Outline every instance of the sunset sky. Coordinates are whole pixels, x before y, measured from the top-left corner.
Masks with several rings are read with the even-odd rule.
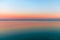
[[[60,0],[0,0],[0,18],[60,18]]]

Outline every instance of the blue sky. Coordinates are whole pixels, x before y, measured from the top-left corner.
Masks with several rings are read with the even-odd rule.
[[[58,11],[59,13],[60,9],[60,0],[0,0],[0,11],[3,12],[49,12]]]

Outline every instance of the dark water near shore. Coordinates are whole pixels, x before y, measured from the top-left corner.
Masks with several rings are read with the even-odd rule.
[[[0,38],[0,40],[60,40],[60,32],[52,31],[46,32],[48,31],[42,31],[40,32],[28,32],[20,33],[12,35],[11,35],[4,37]]]
[[[54,21],[55,22],[51,21],[43,21],[45,22],[41,21],[42,22],[38,21],[17,21],[19,22],[13,21],[15,22],[11,21],[4,21],[6,22],[2,21],[0,23],[0,40],[60,40],[60,22]]]

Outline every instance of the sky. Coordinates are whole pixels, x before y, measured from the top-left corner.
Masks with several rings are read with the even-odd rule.
[[[60,0],[0,0],[0,18],[60,18]]]

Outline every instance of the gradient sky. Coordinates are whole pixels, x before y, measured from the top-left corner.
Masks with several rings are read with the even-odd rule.
[[[60,18],[60,0],[0,0],[0,18]]]

